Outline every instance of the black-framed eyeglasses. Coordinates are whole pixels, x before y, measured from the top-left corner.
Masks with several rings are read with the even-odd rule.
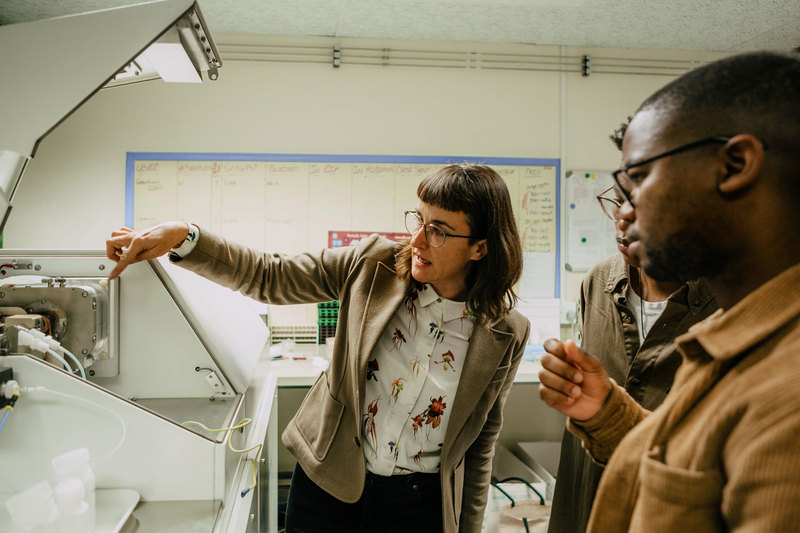
[[[604,214],[613,221],[615,222],[619,219],[618,215],[623,202],[625,201],[625,197],[620,195],[617,191],[617,186],[612,186],[605,190],[600,194],[595,197],[599,203]],[[609,196],[610,192],[613,196]]]
[[[419,215],[416,211],[405,211],[405,227],[412,235],[417,233],[420,229],[424,227],[424,235],[429,245],[437,248],[443,246],[447,237],[466,238],[471,239],[475,237],[464,235],[459,235],[448,233],[434,224],[425,224]]]
[[[652,157],[647,158],[624,166],[612,172],[612,176],[616,184],[617,192],[621,194],[633,207],[635,205],[632,200],[631,195],[633,188],[643,181],[646,176],[640,176],[634,172],[633,176],[628,173],[630,169],[648,164],[660,159],[690,150],[711,143],[727,143],[733,137],[721,136],[711,136],[685,144]]]

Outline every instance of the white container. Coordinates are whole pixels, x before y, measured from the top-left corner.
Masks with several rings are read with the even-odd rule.
[[[71,478],[76,478],[81,481],[85,492],[85,500],[89,507],[88,512],[88,519],[91,526],[87,531],[93,531],[95,523],[95,479],[90,465],[88,448],[80,448],[56,457],[52,459],[52,465],[54,473],[54,480],[56,484]]]
[[[54,489],[54,499],[60,514],[57,524],[57,533],[90,533],[94,528],[94,520],[90,513],[90,507],[85,498],[86,493],[83,481],[78,478],[69,478],[57,483]]]
[[[14,525],[27,531],[35,529],[35,531],[49,531],[49,525],[54,523],[58,515],[51,486],[48,482],[42,481],[10,498],[6,503],[12,521]]]

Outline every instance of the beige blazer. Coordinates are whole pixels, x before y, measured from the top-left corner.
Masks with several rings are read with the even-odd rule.
[[[360,440],[361,417],[368,359],[380,336],[408,293],[410,283],[397,278],[394,268],[395,243],[375,235],[361,241],[359,246],[324,250],[318,253],[291,256],[265,254],[227,241],[203,230],[194,250],[178,264],[245,295],[274,304],[297,304],[339,300],[340,309],[332,361],[313,386],[282,436],[283,443],[295,456],[303,469],[317,485],[344,502],[356,502],[363,492],[366,467]],[[516,311],[491,324],[475,323],[441,453],[441,472],[443,531],[480,532],[489,485],[494,445],[502,424],[502,410],[526,345],[530,327],[528,320]]]

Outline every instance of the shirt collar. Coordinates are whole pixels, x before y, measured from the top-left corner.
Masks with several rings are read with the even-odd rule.
[[[629,273],[628,266],[624,261],[621,254],[617,254],[616,259],[611,264],[605,282],[604,292],[612,294],[623,294],[629,284]]]
[[[466,303],[453,301],[439,296],[431,285],[426,283],[418,288],[418,295],[420,307],[425,308],[435,303],[442,303],[442,317],[445,322],[451,320],[466,317]]]
[[[692,311],[696,312],[706,307],[707,304],[714,298],[706,281],[700,280],[690,281],[677,291],[673,296],[685,290],[685,297],[681,300],[688,304]],[[716,307],[716,303],[714,303],[714,307]]]
[[[667,299],[685,305],[694,311],[702,309],[713,297],[705,281],[690,281],[679,288]],[[624,296],[626,291],[630,285],[630,266],[626,263],[620,254],[609,270],[606,280],[605,292],[621,296]]]
[[[770,280],[748,295],[726,312],[721,309],[705,320],[691,327],[687,333],[677,338],[676,343],[684,354],[690,359],[700,357],[704,352],[715,359],[729,359],[760,342],[800,314],[800,263],[788,269]]]

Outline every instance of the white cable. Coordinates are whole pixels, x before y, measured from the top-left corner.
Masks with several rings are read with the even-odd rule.
[[[119,421],[122,427],[122,435],[116,446],[105,456],[94,462],[100,463],[108,459],[118,451],[126,439],[127,433],[127,426],[123,418],[117,413],[111,409],[96,402],[70,394],[57,391],[41,386],[35,387],[22,387],[21,391],[26,393],[37,392],[45,392],[56,395],[65,397],[87,403],[104,410],[115,416]]]

